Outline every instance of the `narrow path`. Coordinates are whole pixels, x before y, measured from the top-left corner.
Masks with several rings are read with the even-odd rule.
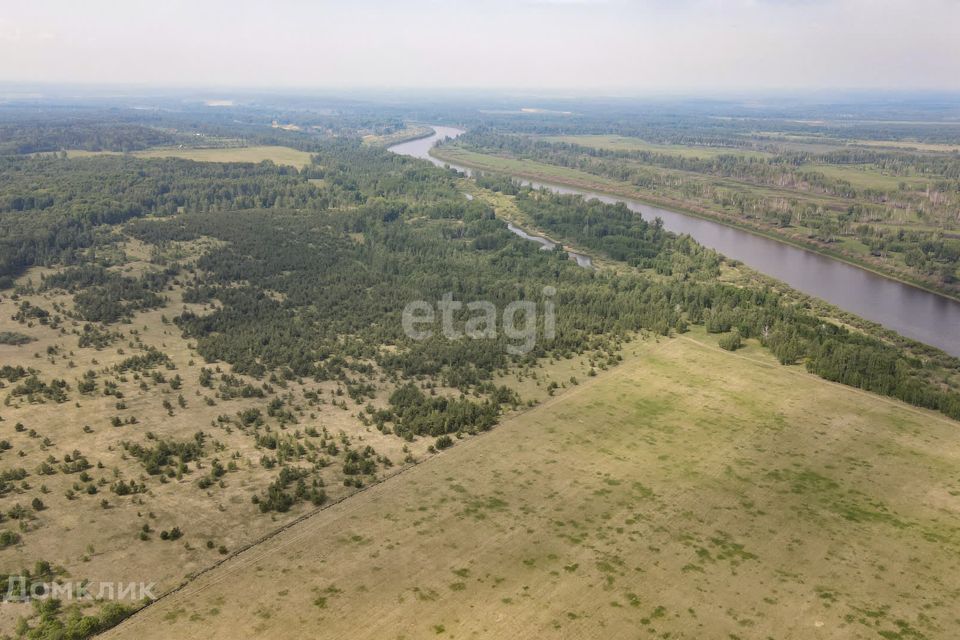
[[[132,627],[156,620],[165,610],[153,605],[179,597],[194,597],[215,586],[221,584],[243,569],[276,554],[313,534],[315,528],[324,524],[320,517],[324,512],[336,509],[341,516],[350,514],[362,506],[360,500],[349,500],[367,492],[389,491],[399,477],[449,453],[442,451],[338,500],[303,514],[288,523],[244,546],[225,558],[199,572],[180,585],[169,590],[113,628],[102,633],[100,637],[119,637],[129,635]],[[657,338],[657,343],[648,345],[651,353],[664,352],[681,341],[695,345],[699,348],[766,368],[777,368],[790,374],[882,402],[928,420],[933,419],[955,428],[956,422],[937,413],[919,408],[863,390],[823,379],[813,374],[765,360],[725,351],[715,346],[689,336],[681,335],[673,338]],[[507,428],[520,416],[533,411],[543,410],[589,392],[594,386],[628,375],[633,367],[643,366],[642,356],[634,360],[623,363],[543,401],[538,405],[513,412],[491,431],[482,433],[460,442],[453,451],[476,446],[489,434]],[[288,531],[290,535],[277,544],[262,548],[266,544]],[[220,573],[214,576],[208,575],[218,569]]]
[[[369,491],[384,491],[399,477],[446,454],[446,450],[439,452],[405,467],[373,484],[367,485],[355,492],[302,514],[291,521],[243,546],[211,565],[199,571],[177,586],[166,591],[116,626],[96,635],[104,638],[117,637],[125,633],[128,627],[146,622],[162,614],[156,605],[169,600],[178,595],[196,595],[222,582],[238,571],[275,553],[297,542],[311,533],[311,524],[319,522],[318,516],[337,507],[351,511],[355,509],[354,503],[344,505],[347,501]],[[510,413],[504,420],[489,431],[480,433],[458,443],[456,449],[473,446],[493,431],[506,428],[518,417],[527,413],[548,407],[587,391],[601,381],[624,375],[628,367],[621,365],[603,372],[532,407],[526,407]],[[301,524],[304,528],[284,541],[280,545],[261,551],[259,547]],[[198,584],[203,577],[222,567],[222,574],[202,583]],[[668,347],[673,341],[664,338],[658,346],[660,350]]]

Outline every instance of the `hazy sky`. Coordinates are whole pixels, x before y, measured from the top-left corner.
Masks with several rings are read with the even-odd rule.
[[[128,83],[187,86],[290,87],[458,87],[604,90],[629,93],[656,90],[724,90],[798,88],[960,89],[960,0],[279,0],[256,2],[245,0],[0,0],[0,81],[37,82]]]

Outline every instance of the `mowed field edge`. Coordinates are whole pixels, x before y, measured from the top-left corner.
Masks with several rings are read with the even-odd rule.
[[[955,421],[818,379],[797,368],[780,367],[756,346],[734,355],[717,349],[712,337],[696,332],[693,336],[628,343],[624,363],[501,425],[483,437],[465,440],[433,459],[330,508],[226,562],[105,634],[117,638],[281,638],[560,637],[583,638],[949,638],[960,623],[958,556],[960,545],[960,438]]]
[[[178,148],[174,147],[160,147],[130,152],[126,155],[139,158],[178,158],[202,162],[246,162],[257,163],[268,160],[280,165],[287,165],[299,168],[309,165],[311,161],[311,153],[289,147],[274,145],[252,145],[254,146],[197,148],[189,147]],[[77,150],[70,150],[66,154],[73,159],[101,155],[125,155],[119,152],[96,152]]]

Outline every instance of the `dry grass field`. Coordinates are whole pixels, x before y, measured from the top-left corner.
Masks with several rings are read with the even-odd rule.
[[[924,142],[909,140],[864,140],[859,139],[850,141],[850,145],[859,146],[876,147],[911,150],[940,153],[960,153],[960,145],[952,144]]]
[[[287,147],[263,145],[257,146],[213,148],[156,148],[133,152],[129,155],[142,158],[154,158],[173,157],[205,162],[249,162],[258,163],[268,159],[278,165],[288,165],[298,167],[302,167],[310,163],[310,154],[305,152]],[[83,157],[105,153],[120,155],[110,152],[68,151],[68,157]]]
[[[427,136],[433,134],[433,129],[429,127],[421,125],[410,125],[402,129],[390,134],[381,135],[369,134],[363,136],[364,143],[370,145],[386,147],[403,142],[421,137]]]
[[[548,136],[543,136],[543,140],[553,143],[566,143],[613,151],[642,151],[667,155],[674,155],[687,158],[713,158],[723,155],[733,155],[758,158],[768,157],[772,154],[759,151],[730,147],[714,147],[693,145],[671,144],[660,144],[652,143],[633,137],[614,135],[586,135]]]
[[[50,562],[64,581],[156,583],[156,594],[170,589],[250,543],[316,508],[308,502],[296,503],[289,511],[261,513],[252,500],[277,478],[279,466],[264,467],[263,459],[278,456],[255,437],[273,434],[313,451],[323,449],[329,465],[320,472],[328,504],[356,492],[357,486],[345,486],[342,461],[345,449],[371,447],[391,464],[378,464],[374,475],[362,478],[365,487],[429,457],[432,437],[409,442],[357,419],[363,405],[349,398],[337,381],[257,379],[233,374],[228,364],[205,362],[170,319],[186,308],[202,314],[210,308],[182,302],[183,287],[175,280],[164,293],[168,300],[163,308],[136,313],[131,322],[101,326],[109,344],[80,347],[85,322],[68,317],[74,306],[72,295],[59,289],[42,289],[40,281],[58,270],[34,267],[17,284],[35,286],[35,292],[0,295],[0,331],[29,337],[27,344],[0,344],[0,367],[29,369],[45,384],[61,378],[69,385],[63,402],[17,393],[26,378],[0,380],[0,470],[5,474],[0,501],[0,529],[19,538],[0,549],[0,575],[19,573],[41,561]],[[131,238],[101,256],[117,263],[109,269],[134,278],[158,269],[158,263],[174,261],[189,267],[213,240],[172,243],[159,253]],[[575,376],[585,378],[590,366],[585,357],[555,363],[543,369],[516,370],[502,380],[520,390],[523,400],[535,403],[548,397],[551,381],[561,389]],[[154,447],[160,442],[191,443],[199,431],[206,433],[203,456],[161,481],[123,443]],[[34,615],[30,604],[6,604],[0,608],[0,636],[13,632],[20,618]],[[151,348],[166,354],[170,361],[140,372],[116,370],[128,358],[146,355]],[[253,430],[238,426],[240,413],[260,409],[263,425]],[[270,388],[262,398],[231,395],[228,390],[247,385]],[[46,320],[15,318],[25,302],[50,314]],[[393,387],[375,379],[377,398],[365,402],[382,409]],[[219,481],[203,488],[199,481],[210,474],[215,460],[228,469]],[[144,484],[142,491],[122,495],[115,490],[118,482]],[[271,415],[270,403],[278,398],[293,418]],[[95,389],[80,391],[87,372],[94,372]],[[184,534],[177,540],[163,540],[160,533],[177,528]],[[90,466],[83,470],[66,466],[83,456]],[[208,387],[201,383],[202,368],[215,372]],[[81,601],[86,613],[95,613],[100,603]],[[330,454],[325,448],[335,444],[340,453]],[[22,469],[24,477],[6,476]]]
[[[112,638],[594,638],[885,638],[890,639],[953,638],[960,623],[958,556],[960,545],[960,435],[954,422],[774,364],[755,344],[734,354],[718,350],[712,337],[697,333],[678,338],[637,340],[626,346],[624,363],[561,393],[557,397],[309,519],[224,564],[107,633]]]

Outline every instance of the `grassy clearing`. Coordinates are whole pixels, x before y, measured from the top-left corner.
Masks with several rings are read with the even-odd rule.
[[[287,147],[263,145],[259,146],[216,148],[157,148],[134,152],[129,155],[144,158],[153,158],[174,157],[203,162],[252,162],[257,163],[268,159],[276,164],[300,167],[310,164],[310,154],[305,152]],[[69,157],[87,157],[93,155],[100,155],[104,153],[118,155],[114,152],[93,152],[73,150],[67,152]]]
[[[828,165],[816,163],[801,164],[801,169],[818,172],[823,174],[830,178],[845,180],[856,188],[863,189],[897,189],[900,184],[905,184],[912,188],[921,188],[930,183],[931,179],[918,177],[900,176],[886,174],[872,165]]]
[[[690,158],[712,158],[724,155],[732,155],[761,158],[770,157],[769,153],[744,149],[733,148],[670,144],[656,144],[647,142],[637,138],[614,135],[571,135],[569,136],[543,136],[543,140],[554,143],[560,142],[613,151],[644,151]]]
[[[431,135],[433,131],[430,127],[418,125],[410,125],[401,130],[389,134],[381,135],[370,134],[363,136],[364,143],[369,145],[386,147],[403,142]]]
[[[644,151],[689,158],[702,158],[709,159],[724,155],[733,155],[758,158],[771,157],[769,153],[742,149],[713,147],[704,147],[692,145],[662,145],[649,143],[636,138],[612,135],[575,135],[573,136],[544,136],[544,140],[550,142],[561,142],[614,151]],[[929,179],[889,175],[870,165],[828,165],[811,163],[801,166],[805,170],[821,172],[829,177],[846,180],[858,188],[896,189],[900,183],[905,183],[912,187],[918,187],[928,183]],[[949,151],[949,145],[924,145],[920,143],[900,143],[906,148],[917,148],[921,150]],[[891,143],[863,141],[858,140],[850,144],[873,146],[890,146]],[[816,149],[821,152],[839,149],[843,144],[839,144],[835,146]]]
[[[622,366],[573,387],[550,402],[510,420],[486,436],[461,443],[436,458],[329,509],[223,565],[115,629],[109,637],[283,638],[321,631],[322,637],[482,637],[951,638],[960,614],[955,598],[960,540],[960,486],[956,479],[960,439],[954,422],[775,365],[754,345],[732,354],[717,349],[713,336],[629,343]]]
[[[522,178],[545,181],[634,198],[665,206],[679,208],[689,211],[695,207],[695,215],[718,215],[717,211],[707,211],[693,203],[687,203],[670,196],[668,190],[661,194],[656,188],[643,190],[631,184],[584,171],[529,159],[523,159],[480,153],[453,146],[431,150],[431,154],[439,159],[485,171],[510,174]],[[668,178],[674,177],[706,185],[714,184],[728,188],[746,188],[743,184],[727,179],[710,177],[691,172],[657,167],[647,167],[651,172]],[[798,194],[786,190],[750,185],[748,189],[764,195],[786,197],[802,197],[812,203],[827,207],[839,204],[840,199],[814,194]]]
[[[525,178],[563,181],[568,184],[581,181],[587,189],[593,183],[594,188],[623,189],[626,185],[616,181],[577,170],[525,159],[519,159],[483,154],[448,146],[430,152],[437,158],[457,164],[462,164],[484,171],[507,173]]]
[[[878,147],[941,153],[960,153],[960,145],[956,144],[932,143],[904,140],[897,141],[891,140],[864,140],[858,139],[850,141],[850,144],[858,146]]]
[[[929,153],[960,153],[960,145],[947,143],[933,143],[910,140],[876,140],[855,138],[851,139],[841,139],[813,133],[805,134],[800,134],[777,131],[758,131],[753,134],[757,139],[776,144],[786,150],[807,151],[818,153],[835,151],[846,146],[863,147],[870,147],[898,151],[915,151]]]

